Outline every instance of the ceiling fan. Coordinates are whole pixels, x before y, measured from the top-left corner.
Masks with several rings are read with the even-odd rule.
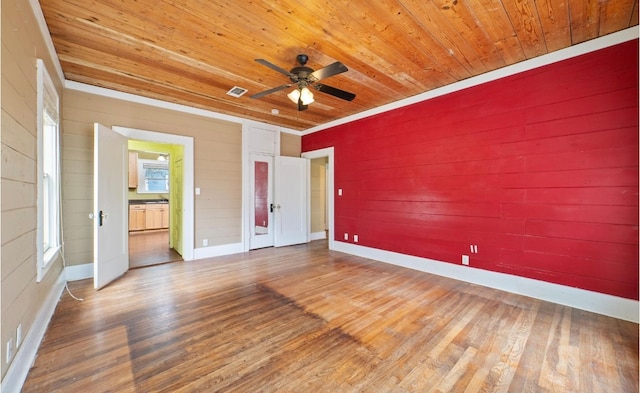
[[[255,61],[272,69],[288,77],[292,83],[285,84],[250,96],[252,98],[256,99],[264,96],[290,87],[296,85],[295,89],[287,95],[292,101],[298,105],[298,111],[305,110],[314,100],[313,95],[309,88],[309,86],[319,91],[336,97],[344,100],[351,101],[355,98],[355,94],[317,82],[323,79],[348,71],[348,69],[344,64],[337,62],[315,71],[307,66],[308,56],[304,54],[300,54],[296,57],[296,61],[301,65],[292,68],[289,72],[263,59],[255,59]]]

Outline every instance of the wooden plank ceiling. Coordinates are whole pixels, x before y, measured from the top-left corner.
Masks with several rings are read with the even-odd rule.
[[[638,24],[638,0],[632,0],[329,0],[319,1],[279,0],[39,0],[66,79],[296,129],[303,130],[493,70],[615,32]],[[344,63],[350,70],[322,81],[333,87],[355,93],[357,98],[349,102],[314,90],[315,102],[302,112],[286,97],[292,87],[254,100],[250,95],[291,82],[286,76],[254,61],[262,58],[286,70],[296,66],[295,59],[300,52],[309,55],[308,66],[316,70],[337,61]],[[226,94],[235,85],[249,90],[239,99]],[[272,109],[279,109],[279,115],[272,114]]]

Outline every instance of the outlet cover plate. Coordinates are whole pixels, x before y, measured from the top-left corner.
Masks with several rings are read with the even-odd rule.
[[[22,342],[22,326],[23,325],[19,324],[16,330],[16,348],[19,348]]]
[[[13,350],[14,352],[13,343],[14,345],[13,337],[12,337],[7,341],[6,352],[6,362],[8,365],[11,361],[13,357]]]

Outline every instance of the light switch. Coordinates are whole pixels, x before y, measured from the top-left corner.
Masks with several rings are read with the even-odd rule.
[[[195,195],[200,195],[201,191],[199,187],[196,187],[195,190]]]
[[[338,190],[338,196],[342,196],[342,190],[340,187]]]

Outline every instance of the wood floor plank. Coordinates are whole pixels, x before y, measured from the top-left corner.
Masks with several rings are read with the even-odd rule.
[[[158,230],[135,232],[129,232],[129,268],[136,268],[177,261],[181,261],[182,257],[173,249],[169,247],[169,230]]]
[[[441,382],[434,388],[428,391],[434,393],[454,391],[453,388],[462,377],[478,352],[476,348],[468,347],[465,351],[463,355],[449,371],[449,372]]]
[[[121,278],[96,293],[90,280],[69,283],[71,290],[85,301],[79,302],[63,293],[22,392],[317,392],[599,392],[638,392],[638,325],[571,308],[327,250],[325,240],[304,245],[256,250],[246,253],[189,262],[178,262],[131,270]]]

